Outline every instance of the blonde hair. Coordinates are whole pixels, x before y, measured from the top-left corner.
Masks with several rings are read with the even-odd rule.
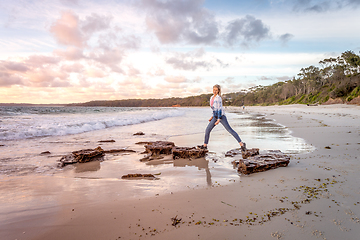
[[[215,84],[213,87],[213,88],[216,87],[219,91],[218,95],[221,97],[221,86],[219,84]]]

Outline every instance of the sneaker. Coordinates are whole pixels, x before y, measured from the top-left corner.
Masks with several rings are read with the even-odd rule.
[[[241,150],[244,151],[246,151],[246,143],[244,141],[242,147],[241,145]]]
[[[196,146],[200,149],[202,149],[206,150],[207,148],[207,146],[201,145]]]

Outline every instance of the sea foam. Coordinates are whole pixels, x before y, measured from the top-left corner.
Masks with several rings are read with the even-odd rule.
[[[164,119],[170,117],[174,117],[183,115],[184,111],[178,109],[166,108],[157,108],[153,109],[149,108],[74,108],[63,110],[63,108],[41,109],[37,111],[24,108],[25,109],[3,112],[0,116],[0,140],[16,140],[36,137],[57,136],[83,133],[112,127],[132,125],[137,124]]]

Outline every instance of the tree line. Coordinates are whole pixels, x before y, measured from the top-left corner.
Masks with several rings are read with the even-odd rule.
[[[346,51],[336,58],[330,58],[319,61],[321,67],[311,66],[301,69],[297,76],[284,82],[278,82],[272,85],[266,86],[260,86],[253,87],[247,90],[233,93],[224,94],[223,99],[224,105],[238,106],[247,105],[262,105],[285,104],[305,104],[324,103],[331,99],[341,98],[345,102],[349,102],[360,95],[360,56],[351,51]],[[106,101],[92,101],[84,103],[74,104],[70,104],[73,106],[96,106],[119,107],[160,107],[183,106],[207,106],[209,103],[209,99],[212,94],[202,94],[202,95],[180,98],[150,99],[133,99]]]

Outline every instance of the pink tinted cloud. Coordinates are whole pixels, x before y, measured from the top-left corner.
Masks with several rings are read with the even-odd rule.
[[[9,87],[13,85],[23,85],[23,83],[22,79],[18,76],[10,74],[9,73],[0,71],[0,87]]]
[[[167,76],[163,79],[167,82],[170,83],[186,83],[187,81],[187,79],[185,77],[181,76]]]
[[[112,18],[111,16],[101,16],[93,13],[82,20],[75,14],[72,12],[68,11],[62,13],[61,17],[50,27],[50,31],[54,36],[58,43],[63,45],[79,47],[80,48],[87,46],[87,42],[92,36],[96,32],[108,29],[110,25]]]
[[[56,49],[52,52],[56,55],[63,58],[64,59],[71,61],[78,60],[84,58],[83,52],[81,49],[74,47],[69,47],[65,50]]]
[[[79,47],[83,47],[85,44],[85,40],[80,31],[79,24],[79,20],[78,16],[77,16],[71,12],[63,12],[62,16],[51,26],[50,31],[54,36],[58,43],[65,45],[67,45]]]

